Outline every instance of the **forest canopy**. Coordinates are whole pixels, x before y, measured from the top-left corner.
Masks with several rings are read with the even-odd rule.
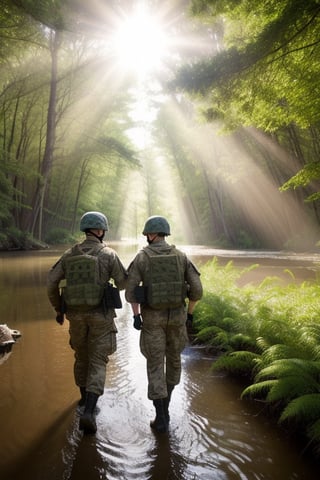
[[[166,215],[174,225],[178,241],[209,244],[223,247],[312,249],[317,247],[319,227],[319,156],[320,150],[319,127],[319,21],[320,5],[318,1],[202,0],[167,2],[154,1],[0,0],[0,137],[1,141],[0,170],[0,245],[4,248],[23,248],[30,240],[49,243],[68,242],[77,234],[80,216],[87,210],[101,210],[109,217],[111,238],[136,237],[140,232],[145,217],[157,213]],[[121,53],[126,53],[121,62],[119,45],[114,47],[122,26]]]

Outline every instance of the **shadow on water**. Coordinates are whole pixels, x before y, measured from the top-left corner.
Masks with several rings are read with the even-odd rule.
[[[51,465],[52,472],[57,468],[59,468],[61,453],[56,446],[65,441],[65,436],[66,428],[73,422],[74,412],[74,405],[70,405],[67,409],[60,414],[52,423],[49,423],[47,429],[43,431],[40,436],[28,444],[21,453],[15,465],[9,465],[4,469],[3,474],[12,479],[34,480],[39,479],[43,479],[43,472],[46,472],[48,465]],[[47,478],[62,478],[63,468],[60,472],[54,471],[59,476]],[[11,441],[8,437],[7,442]]]
[[[95,436],[85,436],[78,429],[79,414],[77,410],[78,391],[73,382],[73,354],[68,344],[68,321],[61,327],[54,322],[54,316],[46,298],[45,285],[46,272],[61,252],[0,257],[2,268],[0,314],[10,326],[21,331],[22,335],[11,356],[0,368],[0,478],[12,480],[244,480],[315,480],[318,476],[319,465],[302,455],[299,447],[253,405],[239,399],[243,385],[211,371],[212,358],[203,350],[189,345],[182,354],[183,368],[181,383],[174,389],[170,409],[170,431],[168,436],[155,434],[148,425],[154,414],[152,403],[147,399],[147,384],[145,362],[139,350],[139,333],[133,329],[131,309],[126,302],[116,321],[118,329],[118,350],[109,360],[104,396],[99,397],[97,419],[98,431]]]

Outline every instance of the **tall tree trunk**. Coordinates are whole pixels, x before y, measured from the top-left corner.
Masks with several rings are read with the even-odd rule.
[[[60,42],[60,35],[59,31],[51,31],[50,47],[51,59],[51,73],[50,90],[47,119],[46,141],[41,168],[41,180],[39,183],[35,192],[33,206],[33,214],[31,218],[30,232],[33,236],[38,221],[38,237],[41,241],[42,233],[42,222],[44,198],[46,193],[48,181],[52,166],[55,141],[56,121],[56,106],[57,90],[58,60],[58,53]]]
[[[72,218],[71,231],[73,235],[75,231],[77,215],[79,202],[81,191],[89,175],[88,168],[89,162],[89,158],[85,158],[82,162],[80,174],[76,193],[76,197],[74,203]]]

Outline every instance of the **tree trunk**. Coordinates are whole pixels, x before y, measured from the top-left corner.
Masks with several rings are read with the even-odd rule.
[[[46,193],[48,181],[52,166],[55,141],[56,121],[56,103],[57,91],[58,53],[60,41],[60,35],[59,31],[52,31],[51,34],[50,48],[51,58],[51,72],[50,91],[47,118],[47,122],[46,141],[41,168],[41,179],[35,192],[33,204],[33,213],[31,218],[30,233],[34,236],[35,229],[38,221],[38,237],[40,241],[42,238],[42,222],[44,198]]]

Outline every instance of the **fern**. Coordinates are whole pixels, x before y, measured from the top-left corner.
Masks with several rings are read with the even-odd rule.
[[[318,393],[320,385],[316,381],[310,382],[308,376],[301,376],[296,375],[292,376],[287,376],[283,378],[276,380],[273,386],[269,392],[267,396],[266,401],[271,403],[280,402],[286,404],[292,399],[305,395],[305,394]]]
[[[202,341],[207,342],[205,341],[211,342],[214,338],[217,335],[223,331],[222,329],[214,325],[213,326],[209,326],[204,328],[197,333],[197,338]]]
[[[262,369],[256,376],[255,380],[258,381],[267,378],[281,378],[287,376],[297,376],[301,375],[307,377],[310,382],[312,382],[319,377],[320,373],[320,362],[315,362],[309,361],[293,358],[295,359],[287,359],[277,360],[268,366]],[[320,390],[320,383],[319,388]]]
[[[294,420],[305,425],[311,424],[320,419],[320,393],[314,393],[301,396],[291,401],[283,411],[280,417],[279,421],[281,422]]]
[[[279,344],[273,345],[267,348],[263,353],[263,358],[266,363],[271,363],[277,360],[284,359],[296,358],[309,359],[313,359],[314,355],[310,348],[307,348],[303,345],[296,343],[293,345],[283,344]]]
[[[274,384],[278,382],[278,380],[274,379],[269,379],[255,384],[253,384],[244,389],[241,395],[242,399],[247,397],[254,398],[266,398],[267,395],[269,391],[273,388]]]
[[[230,336],[229,342],[233,350],[246,350],[254,352],[257,352],[256,341],[249,336],[241,333],[237,333],[235,334]]]
[[[212,365],[212,369],[215,370],[223,371],[227,373],[231,373],[235,375],[249,375],[254,367],[255,363],[257,359],[257,354],[251,352],[245,351],[238,351],[236,352],[232,352],[219,357]]]
[[[213,364],[212,368],[233,375],[242,375],[251,376],[255,382],[243,391],[241,397],[258,398],[273,406],[280,417],[279,422],[295,421],[300,430],[313,441],[318,443],[320,450],[320,282],[290,283],[286,285],[277,277],[268,277],[257,287],[249,283],[240,288],[236,285],[242,274],[257,266],[241,271],[234,268],[231,262],[221,268],[216,258],[201,268],[205,294],[201,302],[197,304],[194,323],[199,340],[214,346],[224,352]],[[293,273],[286,269],[289,279],[295,280]]]

